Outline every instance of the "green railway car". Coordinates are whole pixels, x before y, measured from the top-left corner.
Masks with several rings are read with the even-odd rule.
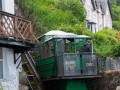
[[[61,31],[57,30],[53,30],[45,34],[39,38],[40,43],[39,45],[41,48],[40,54],[36,57],[36,69],[43,81],[49,83],[49,85],[49,90],[80,90],[86,90],[87,86],[86,86],[89,79],[87,78],[94,78],[99,76],[98,73],[97,59],[97,55],[93,51],[90,53],[84,53],[82,52],[84,44],[85,44],[87,40],[90,40],[91,42],[92,44],[92,41],[90,36],[82,35],[77,35],[72,33],[68,33]],[[93,49],[93,44],[90,45]],[[79,50],[79,53],[77,53],[77,50]],[[62,86],[59,86],[60,82]],[[70,84],[73,83],[72,85]],[[51,89],[50,88],[50,87],[51,85]],[[78,89],[75,89],[76,88]]]

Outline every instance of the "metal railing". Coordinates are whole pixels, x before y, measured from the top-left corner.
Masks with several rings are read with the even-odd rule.
[[[34,73],[38,81],[41,85],[43,85],[39,75],[38,74],[36,70],[35,64],[29,52],[26,51],[24,54],[27,59],[28,62]]]
[[[33,32],[33,30],[32,26],[31,21],[23,19],[23,18],[15,16],[15,15],[1,11],[0,12],[0,38],[7,38],[12,37],[17,41],[26,41],[31,43],[35,43],[34,44],[39,42],[35,36]]]
[[[98,63],[96,54],[68,54],[64,53],[63,55],[57,56],[57,62],[58,76],[79,76],[90,75],[88,76],[94,75],[98,75]]]

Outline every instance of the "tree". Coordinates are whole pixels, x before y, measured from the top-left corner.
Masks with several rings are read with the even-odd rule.
[[[103,30],[102,30],[98,32],[93,35],[93,38],[94,42],[93,40],[94,44],[94,51],[97,52],[100,57],[112,56],[115,57],[113,56],[118,56],[120,54],[120,50],[119,45],[120,47],[120,41],[119,36],[120,36],[119,31],[117,35],[116,33],[117,32],[113,30],[109,30],[105,29]]]
[[[113,23],[112,23],[114,28],[120,31],[120,22],[118,21],[113,21]]]
[[[116,0],[116,5],[119,6],[120,6],[120,0]],[[113,1],[114,1],[115,0],[113,0]]]
[[[65,26],[64,31],[69,31],[71,30],[67,30],[71,28],[68,27],[73,27],[70,29],[74,29],[72,30],[74,33],[78,33],[78,30],[75,29],[76,25],[80,26],[79,27],[79,29],[82,29],[86,27],[85,24],[85,19],[86,17],[85,10],[81,2],[79,1],[81,0],[35,0],[37,1],[31,0],[18,0],[18,4],[20,8],[24,7],[26,8],[22,9],[22,12],[26,12],[24,14],[25,17],[31,18],[29,19],[33,18],[32,19],[34,26],[35,31],[38,36],[39,36],[44,33],[51,30],[60,29],[62,29],[63,31],[62,27]],[[42,27],[42,31],[44,30],[45,32],[40,32],[39,28],[41,29]],[[79,33],[82,33],[81,30],[79,30]],[[26,11],[27,8],[27,13]],[[86,28],[85,30],[87,30]]]
[[[116,6],[116,0],[110,0],[110,5],[112,6]]]
[[[119,30],[120,32],[120,25],[119,27],[120,23],[120,0],[110,0],[110,3],[112,12],[113,24],[113,28]]]

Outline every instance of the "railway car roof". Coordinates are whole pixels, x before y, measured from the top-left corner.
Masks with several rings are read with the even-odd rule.
[[[43,35],[43,36],[46,35],[53,35],[55,39],[56,38],[91,38],[91,36],[83,35],[79,35],[72,33],[70,33],[58,30],[52,30],[48,32]]]

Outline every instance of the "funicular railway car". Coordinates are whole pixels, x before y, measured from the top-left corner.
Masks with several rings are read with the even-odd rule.
[[[43,83],[50,89],[48,90],[86,90],[87,88],[87,83],[88,83],[90,78],[94,78],[99,77],[98,72],[98,67],[97,56],[93,51],[90,53],[83,53],[82,51],[83,47],[87,40],[90,40],[92,48],[93,48],[92,43],[91,37],[90,36],[82,35],[77,35],[72,33],[68,33],[61,31],[57,30],[53,30],[45,34],[39,38],[41,48],[41,52],[40,53],[36,58],[36,67],[37,71],[42,79]],[[79,50],[79,54],[78,52],[77,50]]]

